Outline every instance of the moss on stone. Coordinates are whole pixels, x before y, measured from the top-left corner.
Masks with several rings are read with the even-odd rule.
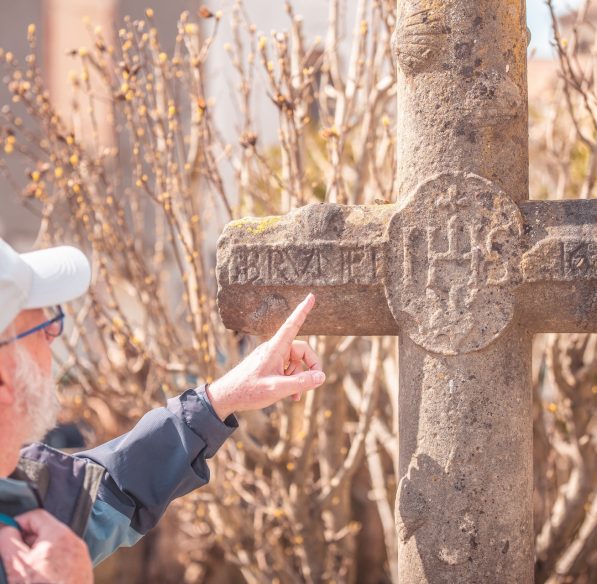
[[[256,218],[245,218],[233,221],[228,226],[232,228],[245,228],[247,233],[254,235],[260,235],[281,221],[283,217],[277,216],[272,216],[258,219]]]

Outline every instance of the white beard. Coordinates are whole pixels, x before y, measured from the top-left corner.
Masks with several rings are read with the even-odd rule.
[[[16,404],[18,411],[24,415],[28,431],[26,442],[32,442],[40,440],[56,425],[57,417],[60,407],[57,397],[54,381],[51,374],[44,374],[41,368],[27,350],[17,345],[15,347],[15,371],[14,382],[17,400]]]

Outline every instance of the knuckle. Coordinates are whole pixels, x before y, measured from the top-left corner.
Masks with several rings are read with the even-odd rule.
[[[29,519],[37,520],[45,524],[49,523],[53,523],[57,522],[55,518],[48,512],[44,509],[39,508],[33,510],[26,513],[21,516],[22,517]]]
[[[282,326],[277,337],[277,340],[281,342],[288,342],[288,337],[293,336],[293,327],[288,323],[286,323],[286,324]]]
[[[280,390],[281,388],[280,384],[278,380],[274,378],[268,380],[267,384],[268,392],[274,394]]]

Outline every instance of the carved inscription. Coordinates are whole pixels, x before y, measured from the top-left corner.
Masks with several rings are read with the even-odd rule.
[[[290,285],[326,286],[331,285],[373,285],[379,281],[381,270],[381,248],[369,245],[328,243],[315,243],[299,245],[276,244],[272,245],[257,244],[233,246],[229,266],[229,283],[235,285],[249,284],[265,286]]]
[[[386,293],[392,313],[399,322],[404,321],[404,314],[408,315],[406,330],[414,341],[429,350],[444,354],[457,354],[480,349],[495,339],[508,324],[513,314],[513,300],[511,291],[519,281],[520,242],[522,234],[522,218],[516,204],[493,184],[475,175],[456,172],[437,176],[421,184],[406,207],[392,219],[388,232],[389,247],[386,278]]]
[[[524,280],[529,282],[550,280],[555,281],[569,281],[589,279],[597,279],[597,237],[593,239],[559,238],[549,238],[539,243],[523,256],[522,265]]]

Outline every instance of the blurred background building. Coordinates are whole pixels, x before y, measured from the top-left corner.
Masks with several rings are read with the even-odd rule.
[[[100,26],[107,38],[114,34],[125,14],[135,18],[144,17],[146,9],[151,3],[146,0],[28,0],[24,2],[15,2],[8,0],[0,0],[0,46],[13,54],[21,61],[28,52],[27,30],[28,24],[35,24],[38,37],[38,51],[46,82],[54,104],[65,120],[71,119],[72,99],[72,86],[69,80],[70,71],[77,70],[77,61],[69,53],[93,42],[90,31]],[[0,235],[20,249],[28,249],[34,240],[38,229],[38,221],[30,211],[15,203],[16,199],[8,184],[0,178]],[[174,43],[177,19],[183,10],[196,10],[200,3],[196,0],[170,0],[155,9],[156,21],[162,41],[167,49],[171,49]],[[108,144],[111,140],[111,126],[103,123],[100,127],[100,138]],[[5,84],[0,84],[0,106],[9,102],[10,96]]]

